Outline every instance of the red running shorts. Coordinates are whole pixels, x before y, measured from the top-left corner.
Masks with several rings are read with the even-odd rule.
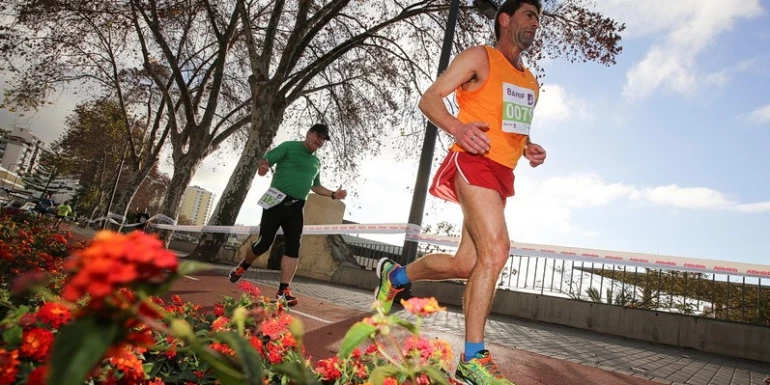
[[[469,184],[497,191],[505,205],[507,197],[514,196],[514,177],[513,170],[489,159],[480,155],[473,155],[465,152],[455,151],[449,151],[436,173],[429,190],[432,195],[451,202],[459,203],[455,189],[455,179],[457,172]]]

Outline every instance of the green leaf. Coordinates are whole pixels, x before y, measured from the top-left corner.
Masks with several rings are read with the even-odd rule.
[[[222,385],[239,385],[244,384],[244,377],[242,372],[237,368],[235,363],[226,356],[211,350],[204,345],[196,344],[194,346],[195,354],[203,361],[209,365],[213,371],[216,378],[220,381]]]
[[[17,346],[21,344],[23,333],[23,329],[19,326],[14,326],[4,332],[2,337],[6,344],[10,345]]]
[[[105,322],[98,319],[93,315],[73,321],[60,329],[54,342],[52,350],[50,383],[60,385],[79,385],[83,383],[94,366],[101,361],[108,347],[115,341],[122,329],[120,325]]]
[[[274,373],[282,375],[295,382],[296,383],[306,385],[314,385],[318,383],[317,380],[310,370],[300,362],[294,361],[296,362],[283,363],[272,365],[271,369]]]
[[[189,260],[180,261],[177,271],[177,275],[190,275],[199,272],[205,271],[209,271],[214,269],[214,265],[197,261]]]
[[[434,367],[430,366],[427,366],[420,369],[420,373],[424,373],[427,375],[434,381],[431,382],[436,382],[442,385],[450,385],[448,378],[446,373]]]
[[[374,385],[382,385],[385,379],[389,377],[395,377],[399,372],[399,368],[393,365],[387,365],[376,367],[370,374],[369,381]]]
[[[403,327],[410,331],[413,335],[418,333],[418,329],[416,325],[395,315],[391,315],[389,318],[391,323],[394,323]]]
[[[347,358],[355,348],[377,331],[376,327],[362,322],[358,322],[352,327],[348,331],[341,344],[338,356],[341,358]]]
[[[254,348],[246,339],[241,336],[234,333],[222,332],[214,333],[214,338],[228,344],[234,350],[241,361],[243,373],[245,378],[244,384],[259,385],[263,383],[262,376],[262,362],[258,352]]]

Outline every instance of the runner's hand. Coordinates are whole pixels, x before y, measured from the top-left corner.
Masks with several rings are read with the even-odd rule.
[[[258,174],[259,176],[263,176],[267,173],[270,168],[268,161],[264,159],[263,159],[259,161],[258,168]]]
[[[455,141],[467,152],[473,154],[483,154],[489,151],[489,138],[483,133],[489,130],[488,124],[481,122],[472,122],[461,125],[454,133]]]
[[[347,194],[346,190],[340,188],[336,191],[334,193],[334,198],[338,200],[341,200],[346,198]]]
[[[531,143],[525,146],[525,157],[529,162],[531,167],[536,167],[544,163],[546,158],[546,151],[538,144]]]

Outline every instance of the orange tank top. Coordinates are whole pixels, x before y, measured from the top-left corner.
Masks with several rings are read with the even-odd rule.
[[[529,70],[519,71],[511,64],[499,50],[485,45],[489,61],[489,76],[480,88],[472,91],[464,91],[461,86],[454,92],[459,107],[458,120],[464,123],[477,121],[489,123],[489,129],[485,134],[490,138],[490,151],[484,156],[513,170],[522,155],[532,120],[534,108],[539,95],[539,88],[536,78]],[[465,151],[456,143],[449,150],[456,151]]]

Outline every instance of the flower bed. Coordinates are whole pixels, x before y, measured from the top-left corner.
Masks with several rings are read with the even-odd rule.
[[[3,260],[0,300],[4,312],[0,327],[0,384],[288,384],[389,384],[448,384],[447,372],[453,356],[451,347],[445,341],[421,337],[420,326],[423,317],[442,310],[434,299],[414,298],[404,302],[405,309],[416,315],[417,322],[410,322],[395,315],[385,315],[376,305],[373,314],[354,325],[347,333],[336,356],[312,361],[305,354],[302,323],[293,318],[285,304],[261,295],[258,288],[246,282],[238,286],[243,292],[239,298],[225,297],[208,312],[174,295],[167,302],[161,299],[177,278],[207,267],[193,262],[181,262],[154,237],[137,231],[125,235],[100,231],[88,247],[72,243],[66,234],[54,233],[42,226],[27,222],[18,223],[0,217],[0,256]],[[395,341],[394,329],[405,329],[409,337],[402,341]]]

